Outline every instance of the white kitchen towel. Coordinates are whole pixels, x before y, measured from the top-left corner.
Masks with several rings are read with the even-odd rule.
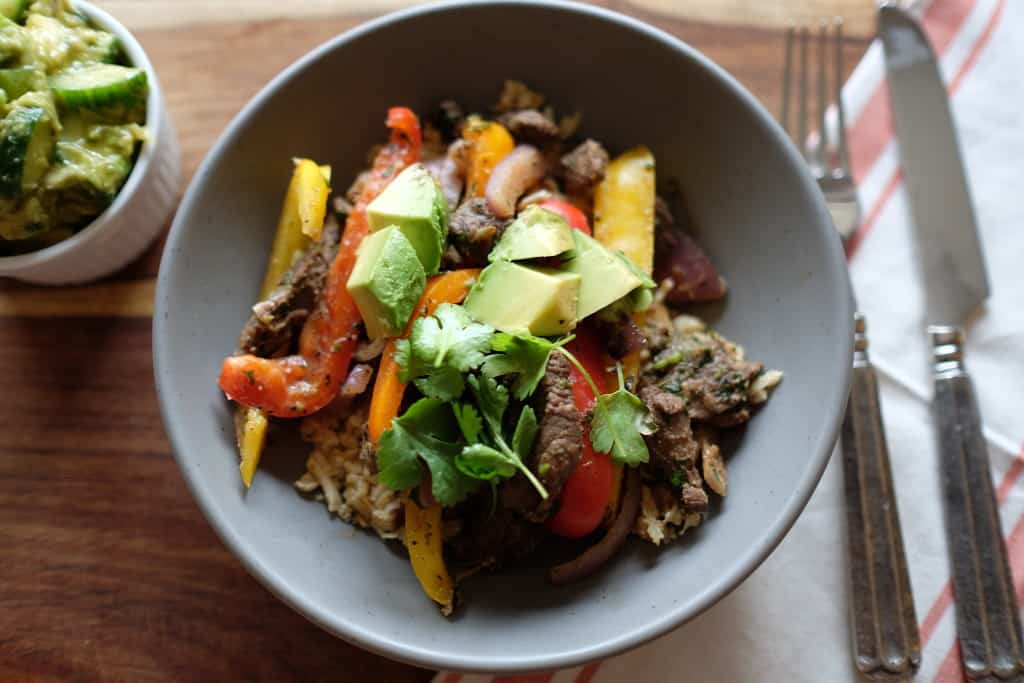
[[[1019,480],[1024,471],[1024,151],[1024,84],[1024,3],[1020,0],[935,0],[922,11],[923,25],[939,54],[967,166],[993,292],[986,306],[968,328],[967,362],[978,391],[1004,529],[1018,593],[1024,592],[1024,491]],[[961,682],[940,499],[940,485],[928,404],[931,388],[921,283],[913,263],[911,225],[890,115],[881,46],[875,41],[843,91],[850,124],[850,144],[865,220],[849,251],[851,273],[860,308],[867,316],[872,359],[880,376],[883,409],[923,646],[923,661],[916,681]],[[839,458],[834,458],[808,506],[780,547],[746,582],[702,616],[658,640],[607,661],[555,673],[497,677],[440,673],[434,683],[598,683],[796,681],[860,681],[852,663],[847,615],[842,480]]]

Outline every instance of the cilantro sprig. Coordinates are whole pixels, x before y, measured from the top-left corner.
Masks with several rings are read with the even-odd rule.
[[[545,500],[549,492],[525,464],[540,430],[534,408],[521,404],[535,392],[546,371],[551,354],[558,352],[576,367],[595,395],[590,437],[596,451],[610,454],[613,460],[633,466],[649,461],[649,453],[643,437],[654,432],[656,427],[644,402],[626,389],[620,364],[617,368],[619,388],[603,395],[587,370],[565,346],[573,336],[554,341],[530,335],[497,333],[493,328],[474,321],[464,307],[444,303],[431,315],[416,320],[408,339],[398,341],[396,355],[402,382],[412,382],[425,397],[415,403],[381,436],[377,451],[379,480],[394,490],[405,490],[422,482],[425,464],[430,473],[432,494],[444,506],[456,505],[484,481],[494,484],[522,473]],[[497,379],[513,375],[508,388]]]
[[[431,476],[431,491],[435,499],[444,506],[452,506],[461,501],[478,486],[478,481],[464,474],[454,463],[462,447],[457,443],[458,432],[450,406],[437,398],[423,398],[415,403],[401,416],[394,419],[391,428],[384,432],[378,443],[377,460],[379,481],[394,490],[401,491],[420,484],[424,475],[421,460],[426,463]]]
[[[649,411],[640,398],[625,389],[621,364],[617,364],[617,370],[619,389],[612,393],[598,396],[595,403],[590,435],[592,443],[597,452],[610,453],[613,460],[632,466],[648,462],[650,453],[642,436],[654,434],[657,428]]]
[[[647,407],[637,396],[626,389],[621,363],[616,364],[617,375],[619,387],[614,393],[602,394],[588,371],[572,353],[560,347],[558,352],[574,365],[588,384],[596,398],[592,413],[590,438],[595,451],[610,454],[614,461],[633,466],[648,462],[650,454],[643,436],[653,434],[657,427]]]
[[[464,402],[455,412],[467,444],[455,458],[455,464],[467,476],[488,481],[509,478],[520,472],[528,479],[543,499],[547,499],[548,492],[524,463],[532,449],[538,430],[537,418],[532,408],[528,406],[522,408],[511,438],[511,447],[505,434],[504,416],[509,404],[508,390],[491,377],[471,375],[467,380],[476,406]]]

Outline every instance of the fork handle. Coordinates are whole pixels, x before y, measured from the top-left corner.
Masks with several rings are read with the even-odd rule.
[[[874,679],[907,679],[918,669],[921,659],[920,639],[893,485],[889,455],[881,416],[877,379],[867,353],[866,322],[858,312],[855,319],[855,344],[851,390],[841,437],[844,472],[852,631],[856,666],[864,675]]]
[[[963,330],[954,326],[930,326],[929,331],[933,345],[935,393],[933,407],[936,422],[943,490],[947,541],[950,560],[962,665],[967,678],[973,681],[1024,681],[1024,647],[1021,640],[1021,626],[1013,582],[993,488],[987,447],[981,431],[981,421],[972,381],[963,364]]]

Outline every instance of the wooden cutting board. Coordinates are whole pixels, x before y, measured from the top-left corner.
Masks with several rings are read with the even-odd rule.
[[[428,681],[433,673],[388,661],[333,638],[290,610],[254,581],[219,542],[194,503],[174,463],[159,415],[152,376],[150,318],[162,241],[129,268],[97,285],[49,290],[0,280],[0,577],[0,680],[275,680]],[[409,3],[404,0],[216,0],[100,0],[96,3],[121,18],[137,35],[158,70],[184,149],[186,181],[227,123],[265,82],[309,49],[371,17]],[[872,0],[609,0],[600,3],[663,27],[707,54],[735,75],[773,111],[778,109],[782,60],[781,28],[793,20],[813,22],[823,17],[845,16],[848,29],[847,65],[851,68],[866,47],[874,25]]]

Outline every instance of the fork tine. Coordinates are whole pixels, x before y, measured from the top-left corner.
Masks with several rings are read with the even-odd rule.
[[[828,29],[827,23],[823,21],[819,25],[817,52],[817,111],[816,122],[818,126],[819,141],[814,148],[814,158],[820,169],[824,169],[827,157],[828,139],[826,121],[828,91],[826,70]]]
[[[795,31],[795,27],[789,26],[786,31],[785,38],[785,48],[783,78],[782,101],[780,115],[780,122],[785,131],[791,134],[790,127],[790,107],[791,91],[793,46]]]
[[[807,158],[808,112],[808,51],[809,33],[807,27],[800,27],[799,84],[798,121],[797,125],[798,131],[797,145],[803,154]]]
[[[842,48],[843,44],[843,24],[842,19],[837,17],[834,22],[834,50],[835,92],[834,97],[836,104],[838,116],[838,133],[839,161],[842,172],[846,175],[851,174],[851,169],[847,139],[847,133],[845,111],[842,96],[843,70]]]

